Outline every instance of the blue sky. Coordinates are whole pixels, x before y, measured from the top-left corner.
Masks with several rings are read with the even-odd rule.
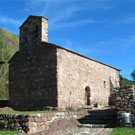
[[[29,15],[38,15],[47,17],[49,20],[49,42],[51,42],[73,50],[82,54],[100,61],[120,69],[122,70],[121,73],[125,78],[131,79],[130,75],[135,67],[135,6],[135,0],[0,0],[0,28],[4,28],[15,34],[19,35],[19,27]]]

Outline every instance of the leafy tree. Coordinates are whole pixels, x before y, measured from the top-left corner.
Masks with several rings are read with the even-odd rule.
[[[135,82],[131,80],[129,80],[125,78],[121,75],[120,76],[120,84],[121,86],[130,85],[135,85]]]
[[[134,82],[135,80],[135,69],[134,69],[131,74],[131,76]]]

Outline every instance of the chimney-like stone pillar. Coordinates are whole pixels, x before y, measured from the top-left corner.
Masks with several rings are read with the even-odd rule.
[[[40,43],[44,41],[44,42],[48,42],[48,19],[44,17],[40,16],[29,16],[23,24],[21,25],[20,30],[20,43],[19,47],[21,51],[22,50],[28,48],[29,48],[35,45],[39,45]]]

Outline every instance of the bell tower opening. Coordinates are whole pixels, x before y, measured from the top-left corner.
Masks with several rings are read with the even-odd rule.
[[[44,17],[40,16],[34,16],[30,15],[26,20],[20,27],[20,50],[24,49],[29,48],[32,46],[36,45],[40,45],[41,42],[48,42],[48,19]]]

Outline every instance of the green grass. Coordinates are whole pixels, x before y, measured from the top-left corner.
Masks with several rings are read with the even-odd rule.
[[[78,112],[82,110],[83,109],[79,109],[75,110],[64,110],[66,111],[58,110],[52,110],[38,111],[16,111],[14,110],[6,112],[0,112],[0,114],[32,114],[45,113],[53,113],[66,112]]]
[[[110,135],[135,135],[135,129],[125,128],[115,128]]]
[[[0,131],[0,135],[13,135],[21,133],[19,132],[21,131],[12,131],[8,130],[10,131],[6,131],[2,130],[4,131]]]
[[[0,98],[0,100],[8,100],[8,98]]]

